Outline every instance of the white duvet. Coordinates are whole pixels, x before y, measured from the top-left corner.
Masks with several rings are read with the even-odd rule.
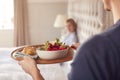
[[[24,72],[15,60],[11,59],[10,55],[11,51],[15,49],[16,48],[8,48],[10,49],[4,48],[0,48],[0,80],[32,80],[31,76],[30,76]],[[60,66],[58,65],[60,64],[52,64],[50,65],[38,65],[38,66],[40,69],[42,75],[44,76],[45,80],[67,80],[66,77],[63,72],[63,68],[62,70]]]

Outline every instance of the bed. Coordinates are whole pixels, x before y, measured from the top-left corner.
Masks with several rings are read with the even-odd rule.
[[[20,66],[19,66],[17,61],[13,60],[10,56],[10,53],[15,49],[17,48],[0,48],[0,80],[32,80],[31,76],[30,76],[22,70]],[[65,78],[67,78],[65,74],[64,73],[63,69],[61,68],[59,64],[53,64],[49,65],[38,65],[39,69],[40,67],[41,73],[44,77],[45,79],[46,80],[68,80]]]

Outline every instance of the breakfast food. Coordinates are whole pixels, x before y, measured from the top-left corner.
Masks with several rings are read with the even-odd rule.
[[[65,46],[65,43],[59,41],[61,40],[57,39],[53,42],[51,42],[47,41],[43,46],[38,48],[36,51],[38,55],[41,59],[50,60],[52,60],[66,57],[68,53],[69,48],[66,44]]]
[[[57,38],[55,42],[54,43],[50,43],[48,40],[44,45],[45,46],[43,46],[38,49],[45,51],[51,51],[64,50],[68,48],[67,44],[66,46],[65,43],[59,42],[61,41]]]
[[[16,59],[23,59],[24,56],[29,56],[34,59],[37,59],[39,56],[40,59],[51,60],[62,58],[66,57],[70,48],[66,45],[65,44],[65,43],[59,41],[61,40],[57,39],[53,42],[51,42],[47,41],[44,45],[37,45],[31,46],[27,46],[23,48],[19,48],[21,49],[19,50],[15,52],[14,51],[13,57]]]
[[[29,55],[36,55],[36,48],[28,46],[29,47],[25,47],[22,51],[22,53]]]
[[[28,46],[24,48],[23,49],[22,51],[18,51],[14,52],[13,56],[15,59],[19,59],[22,60],[24,56],[30,56],[32,58],[37,59],[38,57],[36,50],[36,48],[34,47]]]

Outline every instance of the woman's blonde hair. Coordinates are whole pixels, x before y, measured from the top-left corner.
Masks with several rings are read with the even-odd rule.
[[[77,25],[75,21],[71,18],[70,18],[66,20],[66,23],[71,23],[75,28],[76,31],[77,29]]]

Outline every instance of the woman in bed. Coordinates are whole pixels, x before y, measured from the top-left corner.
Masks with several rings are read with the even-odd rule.
[[[66,25],[65,29],[66,27],[66,32],[63,33],[60,40],[65,43],[67,43],[65,44],[70,46],[78,42],[77,33],[77,25],[75,21],[71,18],[66,21]]]
[[[77,46],[80,44],[76,42],[78,42],[77,33],[77,25],[75,21],[71,18],[67,20],[66,21],[66,25],[65,29],[66,27],[66,32],[62,33],[64,34],[62,35],[60,40],[62,41],[60,42],[63,42],[67,45],[71,46],[75,45],[74,46],[76,45]],[[71,61],[69,62],[62,63],[60,64],[63,69],[64,73],[65,71],[66,76],[70,70],[70,67]]]

